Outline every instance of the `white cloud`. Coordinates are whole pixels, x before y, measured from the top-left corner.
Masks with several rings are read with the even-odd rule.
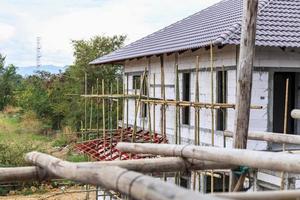
[[[13,45],[16,50],[16,43],[22,48],[23,52],[27,51],[27,56],[20,57],[15,56],[19,65],[31,62],[35,65],[35,40],[36,36],[42,36],[42,60],[43,64],[49,64],[64,65],[73,63],[73,50],[71,44],[71,40],[84,39],[88,39],[93,36],[104,34],[109,36],[117,34],[126,34],[128,37],[127,43],[132,42],[155,31],[205,8],[220,0],[208,0],[204,1],[194,0],[133,0],[103,0],[99,1],[91,0],[74,0],[67,0],[63,1],[57,0],[46,1],[42,4],[35,0],[29,0],[26,3],[21,5],[12,3],[6,6],[15,13],[11,13],[16,19],[17,38]],[[30,2],[34,2],[32,6],[28,6]],[[1,40],[1,31],[0,33],[0,42]]]
[[[12,37],[14,36],[15,32],[15,28],[12,26],[8,24],[2,23],[0,21],[0,42],[3,42],[8,40]]]

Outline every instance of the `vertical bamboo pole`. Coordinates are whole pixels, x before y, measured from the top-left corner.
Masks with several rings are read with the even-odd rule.
[[[151,99],[150,98],[150,74],[151,60],[152,59],[148,58],[148,69],[147,84],[147,100]],[[152,137],[151,121],[151,105],[149,101],[147,104],[147,106],[148,124],[148,129],[150,136],[151,139]]]
[[[125,118],[124,120],[125,116],[125,84],[123,84],[123,89],[122,87],[123,92],[122,107],[122,122],[121,137],[121,142],[123,141],[124,133],[124,128]]]
[[[112,150],[113,134],[113,130],[112,132],[113,126],[112,122],[113,120],[113,100],[111,97],[109,100],[109,107],[110,105],[109,114],[109,124],[110,140],[110,156],[112,160]],[[110,95],[112,95],[113,91],[113,83],[111,83],[110,86]]]
[[[97,126],[97,137],[98,139],[100,134],[99,131],[99,99],[98,97],[96,103],[97,101],[97,107],[96,110],[97,110],[96,114],[97,112],[96,116],[97,124],[96,122]],[[98,77],[96,81],[97,87],[97,95],[99,95],[99,81]]]
[[[91,100],[90,109],[90,123],[89,126],[91,132],[92,130],[92,125],[93,111],[93,98],[89,99]],[[93,96],[94,88],[95,87],[92,87],[91,95],[92,94]]]
[[[256,25],[258,5],[258,0],[244,0],[243,11],[242,30],[240,46],[240,51],[239,64],[237,70],[237,86],[236,105],[235,112],[236,110],[235,121],[235,127],[233,141],[233,148],[246,149],[247,147],[247,143],[249,124],[250,109],[251,97],[252,81],[253,67],[253,63],[255,51],[256,29]],[[230,186],[231,190],[234,189],[236,184],[238,180],[233,171],[231,173],[231,182]]]
[[[179,79],[178,74],[178,53],[176,53],[175,56],[175,98],[176,102],[175,109],[175,122],[174,126],[175,132],[175,144],[179,144],[178,131],[178,111],[179,113],[178,103],[177,103],[179,100],[179,82],[178,77]]]
[[[195,120],[194,125],[195,126],[194,131],[194,143],[195,145],[199,145],[199,108],[195,107],[194,106],[195,117],[194,115]],[[199,56],[196,56],[195,77],[195,102],[199,102]],[[193,189],[195,192],[196,188],[196,184],[197,172],[195,171],[193,171]]]
[[[102,102],[102,125],[103,133],[104,147],[106,147],[106,124],[105,113],[106,115],[105,110],[105,100],[103,97]],[[105,93],[105,82],[103,78],[102,80],[102,95],[106,94]]]
[[[164,66],[164,58],[162,54],[160,57],[160,68],[161,72],[160,70],[161,76],[161,98],[162,98],[164,102],[165,100],[165,83]],[[165,109],[165,104],[162,104],[161,107],[161,134],[163,135],[164,139],[165,142],[166,140],[166,124],[165,126],[166,121],[165,117],[166,115],[165,111],[166,107]]]
[[[119,98],[117,98],[117,103],[116,101],[117,106],[116,110],[117,109],[116,113],[117,111],[117,118],[116,122],[117,122],[116,128],[118,131],[119,125]],[[119,78],[117,78],[117,85],[116,92],[117,90],[117,95],[119,95]]]
[[[179,129],[178,131],[179,126],[178,123],[180,123],[179,119],[179,115],[180,109],[177,102],[181,101],[180,100],[179,93],[179,84],[178,67],[178,53],[176,53],[175,56],[175,91],[175,98],[176,102],[175,109],[175,128],[174,126],[175,132],[175,143],[178,144],[179,144]],[[176,172],[175,175],[175,184],[178,185],[179,185],[179,172]]]
[[[283,133],[286,134],[287,134],[288,122],[288,109],[289,93],[289,78],[286,79],[285,97],[285,101],[284,116],[284,129]],[[280,189],[282,190],[286,189],[286,177],[287,173],[283,172],[281,172],[281,184]],[[282,147],[283,152],[287,151],[286,150],[286,144],[284,143],[283,142]]]
[[[129,119],[129,100],[127,96],[126,101],[126,128],[128,128],[129,124],[128,117]],[[126,94],[128,97],[129,93],[129,76],[127,73],[126,80],[127,84],[126,82],[127,87],[126,90]]]
[[[141,110],[140,108],[141,112],[142,125],[142,129],[144,132],[145,128],[145,118],[144,114],[145,110],[145,104],[144,102],[140,102],[141,106]],[[141,88],[141,95],[145,95],[146,79],[145,79],[143,84]],[[141,78],[142,80],[142,75]],[[143,138],[144,140],[144,137]]]
[[[85,126],[84,124],[85,133],[87,130],[87,98],[85,98],[85,103],[84,101],[85,107]],[[85,95],[87,95],[87,73],[85,73]]]
[[[154,132],[153,137],[153,142],[155,141],[156,127],[156,109],[155,111],[156,107],[156,105],[157,104],[153,103],[153,134]],[[153,98],[157,97],[156,96],[156,79],[155,81],[156,77],[154,76],[156,76],[154,72],[153,77]]]
[[[214,146],[214,132],[215,126],[214,128],[215,123],[214,110],[213,106],[214,104],[214,74],[213,53],[213,46],[211,42],[210,47],[210,56],[211,74],[211,145]],[[212,169],[211,174],[211,193],[215,192],[214,191],[214,173]]]
[[[135,100],[136,104],[135,102],[135,112],[134,127],[133,131],[132,142],[135,142],[136,133],[137,129],[137,117],[139,110],[139,109],[141,105],[141,101],[142,91],[144,84],[147,68],[145,68],[144,72],[141,78],[140,84],[140,88],[138,100],[136,102],[136,98]],[[137,94],[136,91],[135,89],[135,94]]]

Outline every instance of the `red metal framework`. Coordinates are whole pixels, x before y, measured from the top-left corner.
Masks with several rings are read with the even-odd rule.
[[[124,153],[119,151],[116,147],[117,143],[121,141],[122,129],[117,129],[114,133],[110,134],[110,131],[106,132],[106,138],[104,138],[88,141],[83,142],[75,145],[75,149],[80,152],[85,154],[98,161],[126,160],[130,159],[136,159],[143,158],[143,155],[138,155],[132,154],[130,158],[130,153]],[[135,138],[135,142],[142,143],[167,143],[166,139],[162,136],[156,133],[151,135],[148,131],[141,130],[136,132]],[[123,142],[131,142],[133,134],[133,128],[127,128],[123,130]],[[112,137],[109,136],[112,135]]]

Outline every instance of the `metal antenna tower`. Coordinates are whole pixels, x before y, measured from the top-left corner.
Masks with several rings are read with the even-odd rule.
[[[41,56],[42,58],[41,51],[41,37],[38,36],[37,38],[37,42],[36,57],[36,64],[37,68],[40,68],[41,66]]]

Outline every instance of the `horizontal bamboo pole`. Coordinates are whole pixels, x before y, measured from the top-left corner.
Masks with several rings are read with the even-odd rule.
[[[214,162],[208,161],[204,161],[188,159],[186,160],[181,158],[175,157],[167,157],[163,158],[143,159],[135,160],[113,161],[89,162],[84,162],[76,163],[76,165],[82,168],[91,169],[97,169],[102,167],[113,166],[117,166],[131,170],[145,173],[166,172],[172,172],[194,170],[220,169],[227,169],[234,168],[234,166],[227,164],[221,164]],[[27,167],[5,168],[0,168],[0,182],[22,181],[35,180],[47,180],[60,178],[48,173],[44,170],[38,167],[32,167]]]
[[[296,144],[300,144],[300,136],[296,135],[284,134],[280,133],[264,132],[249,132],[248,135],[248,139],[253,140],[258,140],[272,142],[277,143]],[[233,132],[229,131],[224,131],[224,136],[229,137],[233,137]]]
[[[224,199],[222,198],[202,195],[182,188],[172,184],[164,182],[152,177],[146,176],[145,175],[115,166],[103,167],[95,169],[89,169],[80,167],[74,163],[67,162],[48,155],[36,152],[31,152],[26,155],[26,160],[41,167],[57,176],[67,179],[93,185],[97,185],[107,189],[117,191],[136,199],[143,200],[177,200],[186,199],[197,200],[195,199],[213,200]]]
[[[226,108],[230,109],[235,109],[235,104],[219,103],[213,103],[215,104],[199,102],[186,101],[166,100],[159,98],[148,97],[144,95],[141,95],[140,101],[145,103],[156,104],[160,104],[173,106],[188,107],[194,107],[212,109],[210,108],[217,109]],[[119,99],[124,98],[131,99],[129,98],[138,99],[140,95],[132,95],[114,94],[112,95],[81,95],[81,97],[88,98],[95,98],[104,99],[108,98]],[[264,107],[260,106],[251,106],[251,109],[261,109]]]
[[[300,190],[287,190],[283,191],[271,191],[251,192],[247,192],[227,193],[217,193],[213,195],[217,197],[236,199],[237,200],[282,200],[295,200],[299,199],[300,195]]]
[[[8,168],[0,168],[0,182],[2,183],[6,182],[19,181],[23,181],[40,180],[38,181],[54,179],[59,178],[52,174],[47,172],[41,168],[37,167],[12,167]]]
[[[157,155],[172,156],[179,156],[187,158],[192,158],[202,160],[207,160],[216,162],[225,163],[242,166],[246,166],[254,168],[274,170],[275,171],[282,171],[296,173],[300,173],[300,155],[292,154],[285,153],[283,157],[282,153],[266,152],[249,150],[241,149],[236,149],[222,148],[201,146],[185,145],[156,144],[148,144],[126,143],[118,143],[117,148],[123,152],[140,153],[145,153]]]
[[[291,117],[295,119],[300,119],[300,109],[295,109],[291,111]]]

